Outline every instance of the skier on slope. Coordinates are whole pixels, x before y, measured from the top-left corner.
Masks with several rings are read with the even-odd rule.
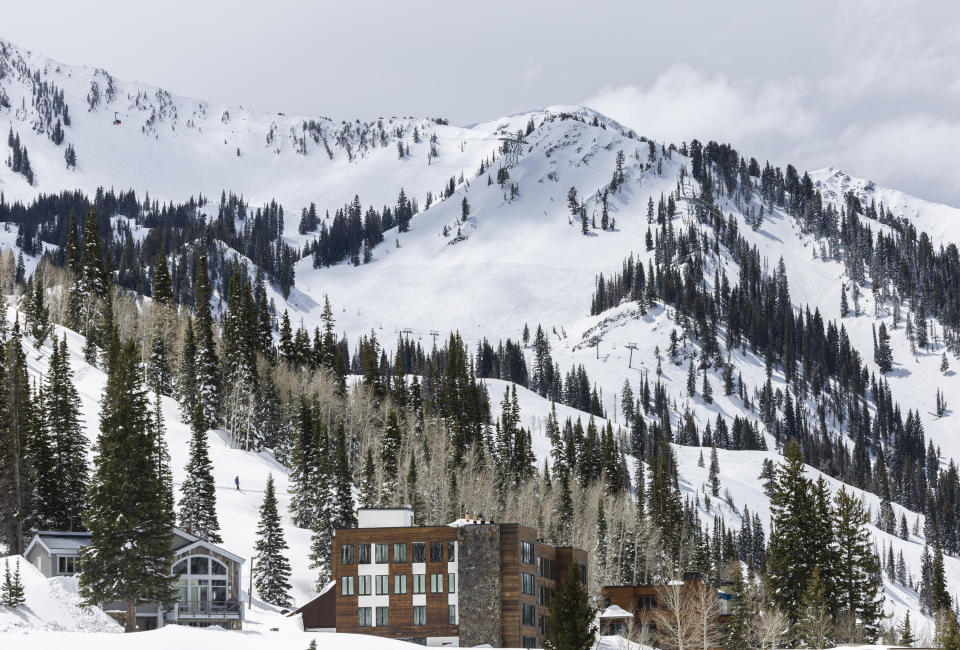
[[[235,480],[234,480],[237,491],[238,490],[240,489],[239,486],[239,477],[237,476],[235,476]]]

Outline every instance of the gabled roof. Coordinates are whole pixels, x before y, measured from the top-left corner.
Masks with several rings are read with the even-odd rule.
[[[65,555],[78,554],[80,549],[90,545],[92,535],[88,532],[46,531],[38,531],[25,550],[24,555],[28,554],[34,545],[38,544],[49,554]]]
[[[602,619],[609,619],[632,618],[632,614],[617,605],[611,605],[601,612],[598,616]]]
[[[28,554],[35,544],[39,544],[49,555],[65,555],[78,554],[79,550],[90,545],[92,535],[88,532],[38,531],[24,551],[24,555]],[[209,542],[204,541],[188,533],[177,528],[173,528],[172,533],[190,543],[176,550],[175,555],[200,546],[214,551],[240,564],[245,563],[243,558]]]
[[[216,552],[230,559],[239,564],[242,564],[246,561],[241,557],[229,552],[222,548],[211,543],[197,538],[181,531],[174,531],[180,533],[186,538],[184,539],[193,540],[190,544],[179,548],[174,551],[175,556],[179,556],[195,548],[202,547]]]
[[[292,617],[303,612],[303,610],[312,604],[326,597],[335,597],[335,593],[331,596],[327,596],[328,592],[334,589],[337,581],[332,580],[314,597],[287,615],[287,617]]]

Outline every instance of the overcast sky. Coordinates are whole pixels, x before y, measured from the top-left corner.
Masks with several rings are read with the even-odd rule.
[[[346,118],[401,114],[447,117],[453,123],[469,123],[557,103],[586,103],[647,136],[676,142],[697,138],[729,141],[748,155],[810,169],[830,165],[927,198],[960,205],[960,2],[806,0],[742,2],[678,2],[531,0],[464,2],[403,0],[335,2],[180,0],[146,3],[123,1],[0,0],[0,36],[68,63],[105,67],[117,77],[157,84],[175,93],[263,110]]]

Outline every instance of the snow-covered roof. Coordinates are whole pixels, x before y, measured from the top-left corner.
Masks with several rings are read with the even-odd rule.
[[[24,555],[28,554],[34,545],[38,544],[50,554],[77,554],[79,550],[90,545],[91,537],[89,532],[43,531],[39,531],[34,537],[24,552]]]
[[[602,619],[611,619],[628,618],[632,617],[632,614],[617,605],[611,605],[602,611],[599,616]]]

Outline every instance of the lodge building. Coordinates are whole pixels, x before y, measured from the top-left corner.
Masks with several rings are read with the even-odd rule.
[[[412,508],[359,510],[359,528],[337,530],[333,542],[333,576],[336,582],[335,601],[335,631],[370,634],[435,646],[451,645],[470,646],[489,644],[494,647],[542,647],[549,622],[550,604],[562,575],[573,566],[587,583],[587,552],[571,547],[556,547],[538,538],[535,530],[518,524],[486,522],[478,519],[461,520],[457,525],[421,527],[414,526]]]

